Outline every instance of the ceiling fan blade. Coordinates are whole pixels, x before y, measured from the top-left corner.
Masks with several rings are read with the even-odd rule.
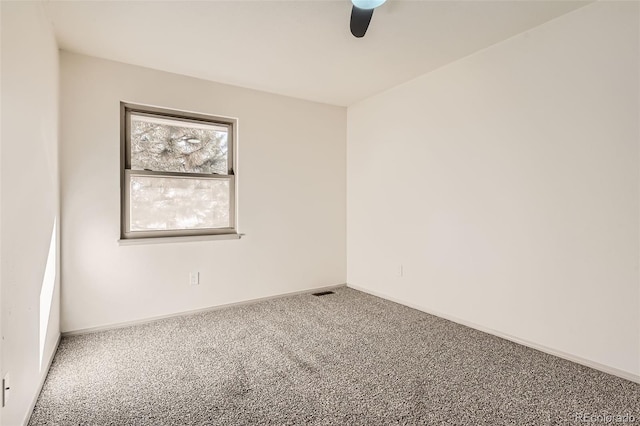
[[[351,32],[355,37],[360,38],[364,36],[367,30],[371,20],[374,10],[375,9],[363,9],[353,6],[351,16],[350,26]]]

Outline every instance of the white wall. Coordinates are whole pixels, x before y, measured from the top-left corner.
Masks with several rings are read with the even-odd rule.
[[[61,52],[61,100],[62,128],[61,153],[62,253],[62,331],[69,331],[105,326],[268,296],[346,283],[346,109],[284,97],[70,53]],[[133,245],[119,245],[119,101],[124,101],[239,118],[238,173],[239,199],[239,231],[247,235],[239,240]],[[188,280],[189,271],[200,271],[201,286],[190,287]]]
[[[1,164],[0,173],[1,191],[0,278],[2,297],[2,344],[1,365],[2,375],[10,373],[10,388],[7,405],[1,412],[1,424],[9,426],[20,425],[28,418],[59,337],[59,299],[57,257],[57,239],[55,235],[48,272],[47,267],[54,223],[58,215],[58,50],[49,24],[40,5],[32,2],[1,2],[1,39]],[[52,297],[43,297],[43,312],[50,308],[48,318],[44,318],[46,338],[41,362],[40,341],[41,294],[47,295],[46,282],[54,285]]]
[[[348,108],[347,182],[348,284],[439,314],[592,363],[636,380],[640,375],[639,211],[639,88],[638,3],[609,2],[590,5]],[[401,263],[404,277],[397,277]]]

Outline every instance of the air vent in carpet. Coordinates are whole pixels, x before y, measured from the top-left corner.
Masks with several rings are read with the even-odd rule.
[[[331,294],[335,294],[335,292],[331,291],[325,291],[321,292],[314,293],[311,295],[318,296],[323,296]]]

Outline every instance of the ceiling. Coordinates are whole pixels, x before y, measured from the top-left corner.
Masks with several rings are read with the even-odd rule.
[[[587,4],[585,1],[418,1],[390,0],[375,11],[368,33],[361,39],[354,38],[349,32],[350,0],[228,1],[49,1],[45,3],[61,49],[151,68],[259,90],[336,105],[347,106],[491,45]]]

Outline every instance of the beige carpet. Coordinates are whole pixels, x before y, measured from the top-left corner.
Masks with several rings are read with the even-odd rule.
[[[585,424],[586,416],[631,416],[640,424],[640,385],[578,365],[424,313],[347,288],[340,288],[333,294],[320,297],[309,295],[295,296],[155,322],[150,324],[63,339],[29,425],[304,425],[528,425]]]

